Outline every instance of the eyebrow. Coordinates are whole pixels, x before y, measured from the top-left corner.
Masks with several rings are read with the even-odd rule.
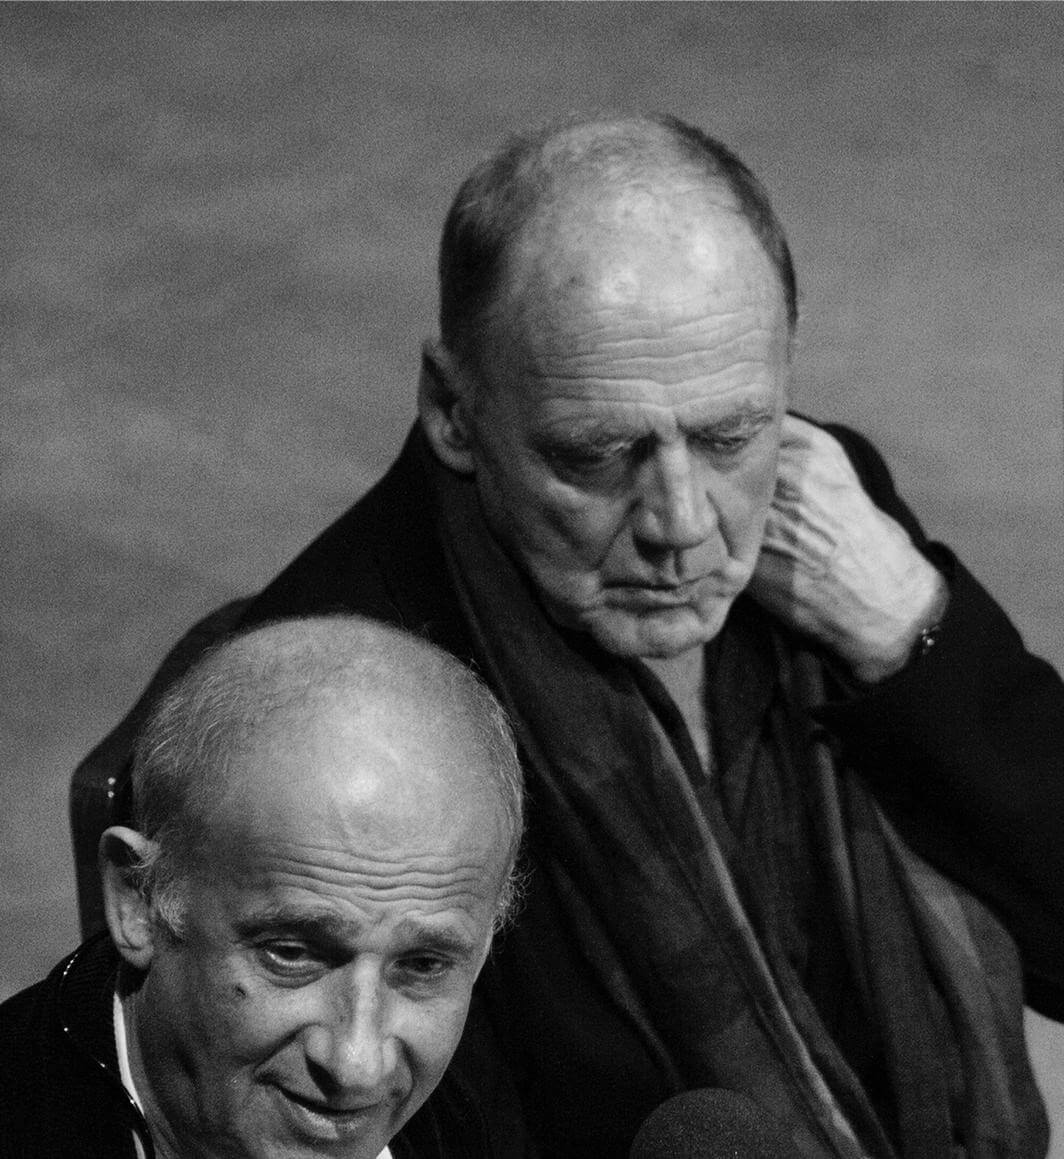
[[[695,422],[688,424],[681,422],[681,428],[686,434],[705,432],[723,432],[737,429],[747,425],[754,425],[771,421],[776,412],[774,407],[752,403],[744,403],[733,411],[719,417]]]
[[[645,437],[645,432],[617,424],[599,420],[578,421],[561,428],[556,428],[542,434],[539,441],[546,448],[559,448],[593,446],[603,446]]]
[[[558,447],[603,446],[616,443],[636,441],[653,436],[653,431],[625,423],[617,418],[588,417],[574,420],[568,425],[553,428],[540,436],[541,445],[550,448]],[[716,417],[679,419],[680,430],[686,435],[727,432],[747,425],[770,422],[776,413],[774,404],[745,401],[733,409]]]
[[[403,919],[396,928],[396,935],[400,940],[408,939],[412,944],[416,944],[458,957],[471,956],[476,952],[478,946],[475,940],[449,927],[445,928],[432,927],[414,919]]]
[[[239,919],[235,923],[236,932],[244,937],[257,935],[266,932],[288,932],[335,943],[346,942],[358,928],[332,912],[288,905],[266,907]]]
[[[270,906],[235,922],[235,930],[241,938],[251,938],[267,933],[282,933],[294,935],[338,951],[349,951],[361,932],[361,926],[330,911],[289,905]],[[413,918],[404,918],[395,927],[394,940],[413,949],[432,950],[458,957],[471,957],[478,949],[474,940],[450,928],[438,928]]]

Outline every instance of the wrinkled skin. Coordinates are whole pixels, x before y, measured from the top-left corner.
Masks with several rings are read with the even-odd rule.
[[[560,624],[589,632],[605,650],[620,656],[669,657],[703,644],[719,631],[729,608],[752,574],[774,485],[779,429],[786,402],[788,340],[782,296],[774,272],[745,220],[698,190],[677,191],[666,213],[660,201],[633,195],[614,206],[609,244],[581,243],[590,232],[570,221],[571,235],[530,259],[514,342],[495,339],[483,386],[467,418],[476,480],[487,521],[498,539],[533,581],[549,613]]]
[[[841,445],[831,434],[791,414],[784,419],[775,494],[766,525],[761,555],[750,588],[751,594],[773,613],[829,647],[859,679],[874,684],[904,667],[920,628],[942,617],[948,597],[945,582],[935,568],[916,550],[906,530],[872,503]]]
[[[558,624],[588,632],[610,654],[649,660],[700,733],[700,646],[717,635],[736,596],[757,576],[750,591],[775,615],[829,647],[863,680],[877,681],[902,668],[921,629],[941,615],[948,597],[944,582],[899,526],[869,501],[836,439],[785,412],[789,380],[789,339],[781,286],[765,252],[724,191],[676,184],[647,191],[622,189],[603,202],[569,205],[523,243],[481,365],[474,376],[430,346],[429,359],[442,386],[422,391],[422,415],[430,440],[445,464],[474,475],[487,521],[496,538],[533,582],[546,609]]]

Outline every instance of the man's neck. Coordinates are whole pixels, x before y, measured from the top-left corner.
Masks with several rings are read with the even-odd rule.
[[[698,755],[707,774],[710,770],[709,722],[705,704],[705,650],[701,645],[673,657],[663,658],[646,658],[644,662],[662,684],[679,709]]]

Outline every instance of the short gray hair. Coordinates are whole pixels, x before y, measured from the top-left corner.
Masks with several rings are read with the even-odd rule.
[[[523,779],[507,715],[491,692],[470,668],[425,640],[380,623],[353,616],[326,616],[269,623],[216,644],[157,701],[138,735],[131,767],[134,827],[153,842],[153,852],[132,868],[144,895],[151,898],[160,926],[180,938],[184,924],[187,880],[208,839],[211,817],[227,786],[229,764],[272,715],[327,690],[343,690],[356,698],[385,691],[400,704],[407,697],[423,712],[437,711],[465,721],[471,740],[470,766],[483,769],[495,791],[509,838],[507,872],[497,912],[496,927],[502,926],[520,889],[521,876],[515,867],[523,826]]]

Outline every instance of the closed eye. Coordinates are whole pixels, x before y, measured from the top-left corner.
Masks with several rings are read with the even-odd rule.
[[[540,453],[552,472],[562,481],[585,486],[597,490],[618,486],[622,484],[628,472],[650,448],[652,440],[641,438],[605,438],[601,440],[569,441],[549,441],[540,447]]]
[[[721,454],[735,453],[743,449],[753,439],[750,434],[724,436],[720,435],[711,437],[700,435],[690,441],[697,447]]]
[[[591,468],[617,461],[629,452],[632,444],[626,440],[599,444],[553,444],[543,448],[543,455],[552,465],[564,468],[577,469]]]
[[[693,446],[725,457],[739,453],[754,441],[771,421],[771,416],[758,416],[753,418],[744,418],[740,423],[702,429],[690,432],[688,436],[689,443]]]

